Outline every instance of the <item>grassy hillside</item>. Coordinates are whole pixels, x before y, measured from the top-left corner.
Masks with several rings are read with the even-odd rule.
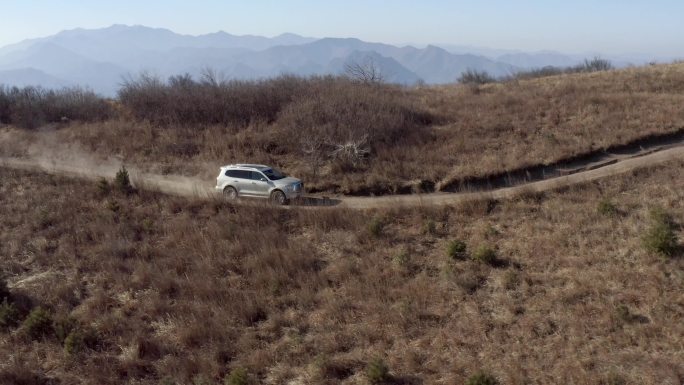
[[[549,163],[657,134],[680,132],[684,129],[684,63],[583,74],[571,74],[477,86],[463,85],[409,89],[373,84],[362,84],[339,78],[319,78],[303,79],[287,77],[258,82],[220,82],[210,77],[201,81],[179,76],[164,82],[151,78],[134,79],[122,89],[120,101],[110,103],[111,111],[103,111],[90,95],[82,96],[92,108],[75,110],[84,119],[52,124],[59,130],[50,139],[49,148],[64,143],[80,143],[85,151],[105,156],[118,156],[129,162],[156,172],[200,175],[209,181],[214,178],[218,165],[246,161],[273,164],[304,179],[311,190],[357,194],[409,191],[415,185],[443,187],[455,181]],[[12,129],[0,134],[0,152],[24,153],[29,143],[45,136],[44,130],[20,133]],[[46,96],[47,111],[64,111],[52,106]],[[52,121],[62,122],[54,112]],[[13,114],[5,112],[7,122]],[[0,96],[0,121],[3,116]]]
[[[87,183],[46,175],[0,169],[0,269],[9,286],[0,295],[8,298],[0,310],[0,383],[152,384],[283,384],[363,384],[375,380],[398,384],[463,383],[480,371],[504,384],[676,384],[684,378],[684,357],[681,347],[684,330],[682,231],[684,220],[684,162],[674,163],[545,195],[527,195],[511,201],[484,201],[451,208],[416,208],[363,212],[338,209],[293,210],[238,206],[218,201],[193,201],[141,191],[127,194],[106,183]],[[652,242],[677,236],[678,244],[660,255]],[[85,130],[85,126],[71,126],[63,130]]]

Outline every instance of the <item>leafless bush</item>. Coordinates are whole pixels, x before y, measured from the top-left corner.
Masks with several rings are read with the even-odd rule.
[[[432,116],[413,105],[405,95],[406,91],[392,86],[372,87],[342,78],[321,78],[314,82],[308,92],[286,107],[279,116],[278,123],[287,133],[297,130],[300,138],[305,138],[310,143],[322,143],[328,146],[330,155],[338,148],[342,148],[351,143],[366,143],[364,155],[370,154],[375,146],[396,143],[400,138],[409,137],[419,129],[432,121]]]
[[[25,88],[11,87],[0,87],[0,123],[11,124],[26,128],[35,128],[46,123],[61,122],[72,120],[86,121],[90,122],[106,120],[113,115],[113,110],[110,104],[103,98],[89,90],[76,87],[57,90],[49,90],[30,86]]]
[[[485,71],[480,71],[473,69],[468,69],[459,76],[458,82],[462,84],[473,85],[481,85],[496,82],[496,78],[495,78]]]
[[[384,76],[376,62],[372,57],[369,56],[364,58],[361,62],[355,61],[351,61],[345,64],[344,68],[344,72],[346,76],[353,80],[362,82],[366,84],[375,84],[384,82]]]
[[[335,144],[333,149],[330,153],[330,155],[333,159],[350,164],[354,168],[367,158],[370,153],[370,150],[367,135],[355,140],[349,140],[343,143]]]

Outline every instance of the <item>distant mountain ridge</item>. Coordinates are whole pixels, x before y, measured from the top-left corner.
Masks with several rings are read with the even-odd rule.
[[[113,25],[107,28],[66,30],[48,37],[28,40],[0,48],[0,80],[3,84],[14,85],[34,84],[49,87],[64,85],[79,85],[86,86],[106,95],[114,95],[124,77],[144,71],[156,74],[163,78],[177,74],[188,73],[196,77],[204,68],[211,68],[229,79],[256,79],[288,74],[306,76],[344,73],[345,64],[371,59],[387,82],[410,85],[418,82],[437,83],[454,82],[462,72],[469,68],[485,70],[495,75],[505,75],[517,69],[512,65],[476,55],[453,54],[441,48],[430,46],[421,49],[409,46],[401,47],[378,43],[370,43],[352,38],[328,38],[318,39],[287,33],[270,38],[261,36],[237,36],[222,31],[196,36],[178,34],[167,29],[138,26]]]
[[[455,82],[466,69],[485,71],[495,76],[507,75],[523,69],[548,65],[574,65],[579,59],[552,52],[527,53],[499,50],[481,50],[481,52],[500,54],[496,57],[465,52],[454,45],[452,51],[432,45],[422,48],[410,46],[399,47],[387,44],[366,42],[353,38],[325,38],[319,39],[286,33],[271,38],[251,35],[237,36],[222,31],[196,36],[178,34],[167,29],[141,26],[114,25],[100,29],[72,29],[42,38],[27,40],[0,48],[0,83],[10,85],[23,85],[32,84],[55,88],[64,85],[82,85],[106,95],[115,95],[124,77],[145,71],[164,77],[186,73],[196,76],[204,69],[211,68],[229,79],[250,79],[271,77],[286,73],[304,76],[344,73],[345,64],[371,59],[388,82],[410,85],[419,82],[434,84]]]

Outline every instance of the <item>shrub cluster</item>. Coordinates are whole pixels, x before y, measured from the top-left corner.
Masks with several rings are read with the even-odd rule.
[[[11,124],[30,129],[49,123],[73,120],[84,121],[101,121],[110,118],[113,114],[113,108],[109,102],[92,91],[77,87],[58,90],[49,90],[38,87],[10,87],[0,86],[0,123]]]
[[[615,68],[610,61],[599,57],[595,57],[592,59],[586,59],[581,63],[574,66],[565,67],[549,66],[520,71],[510,75],[497,78],[484,71],[469,69],[462,73],[458,80],[459,83],[468,85],[475,86],[502,81],[532,79],[565,74],[598,72],[611,70]]]
[[[520,80],[525,79],[529,79],[553,76],[564,74],[583,73],[606,71],[614,69],[614,67],[610,61],[599,57],[596,57],[592,59],[585,59],[584,62],[574,66],[566,67],[546,66],[541,68],[537,68],[525,71],[516,72],[511,78]]]
[[[271,122],[275,120],[282,107],[291,101],[306,88],[307,80],[292,76],[282,76],[267,80],[244,81],[232,80],[228,81],[220,80],[216,74],[206,71],[200,80],[195,80],[188,74],[173,76],[166,81],[154,76],[144,73],[137,77],[126,79],[118,92],[119,100],[136,118],[163,125],[176,124],[186,125],[209,124],[217,124],[245,126],[254,121]]]
[[[28,316],[24,321],[22,325],[23,333],[31,339],[38,340],[54,334],[53,319],[49,311],[41,307],[37,307],[30,312]]]

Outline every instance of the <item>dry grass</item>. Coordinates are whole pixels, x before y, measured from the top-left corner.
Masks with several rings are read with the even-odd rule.
[[[420,164],[449,165],[440,171],[449,174],[447,178],[458,179],[470,176],[481,176],[539,164],[549,164],[558,160],[628,142],[648,135],[673,132],[684,129],[684,66],[679,64],[585,74],[563,75],[539,79],[481,86],[476,93],[466,87],[442,87],[439,93],[432,89],[425,90],[423,99],[429,111],[446,115],[453,122],[439,128],[436,141]]]
[[[81,143],[86,150],[104,156],[118,155],[128,162],[157,172],[190,174],[213,180],[218,165],[244,161],[273,164],[303,179],[311,190],[354,194],[383,193],[406,191],[423,181],[423,186],[441,186],[470,177],[485,176],[529,166],[549,163],[657,134],[677,132],[684,128],[684,63],[584,74],[571,74],[472,87],[460,85],[406,89],[388,86],[367,86],[329,78],[305,80],[288,78],[250,85],[228,84],[223,96],[214,102],[228,103],[235,98],[261,107],[236,109],[248,115],[240,123],[180,125],[136,120],[132,112],[119,105],[119,118],[100,123],[73,123],[59,129],[55,138],[56,143]],[[353,166],[329,156],[331,144],[343,144],[347,141],[363,142],[364,136],[371,156]],[[190,101],[175,100],[170,93],[169,102],[175,101],[187,108],[177,113],[184,117],[194,111],[201,116],[211,116],[222,108],[185,95]],[[23,147],[0,139],[0,147],[16,152]],[[317,147],[317,141],[303,142],[308,137],[321,138],[325,145]],[[240,99],[239,94],[243,91],[255,98]],[[39,137],[43,133],[35,132],[25,135]],[[163,104],[155,113],[164,115]],[[190,108],[192,103],[199,103],[204,107]],[[273,88],[279,81],[287,86]],[[257,98],[263,92],[266,99]]]
[[[684,163],[678,162],[546,195],[528,195],[512,201],[470,203],[461,207],[408,209],[362,212],[334,209],[316,211],[234,206],[221,202],[186,200],[142,191],[129,195],[101,192],[96,185],[47,175],[0,169],[0,268],[8,280],[12,298],[25,310],[41,305],[63,326],[66,318],[83,330],[92,329],[98,340],[77,353],[67,353],[56,333],[39,339],[26,339],[20,326],[0,335],[0,379],[27,379],[28,383],[46,383],[50,377],[65,383],[113,384],[220,383],[231,371],[260,384],[362,384],[377,362],[387,366],[389,381],[408,384],[461,383],[482,369],[504,384],[595,383],[678,384],[683,378],[684,298],[682,294],[684,260],[681,255],[667,259],[648,253],[641,244],[653,205],[664,208],[678,225],[684,222]],[[456,238],[465,241],[468,254],[486,246],[496,252],[496,260],[490,264],[447,255],[447,245]],[[607,200],[616,208],[607,215],[596,207]],[[372,231],[368,223],[382,222],[381,231]]]

